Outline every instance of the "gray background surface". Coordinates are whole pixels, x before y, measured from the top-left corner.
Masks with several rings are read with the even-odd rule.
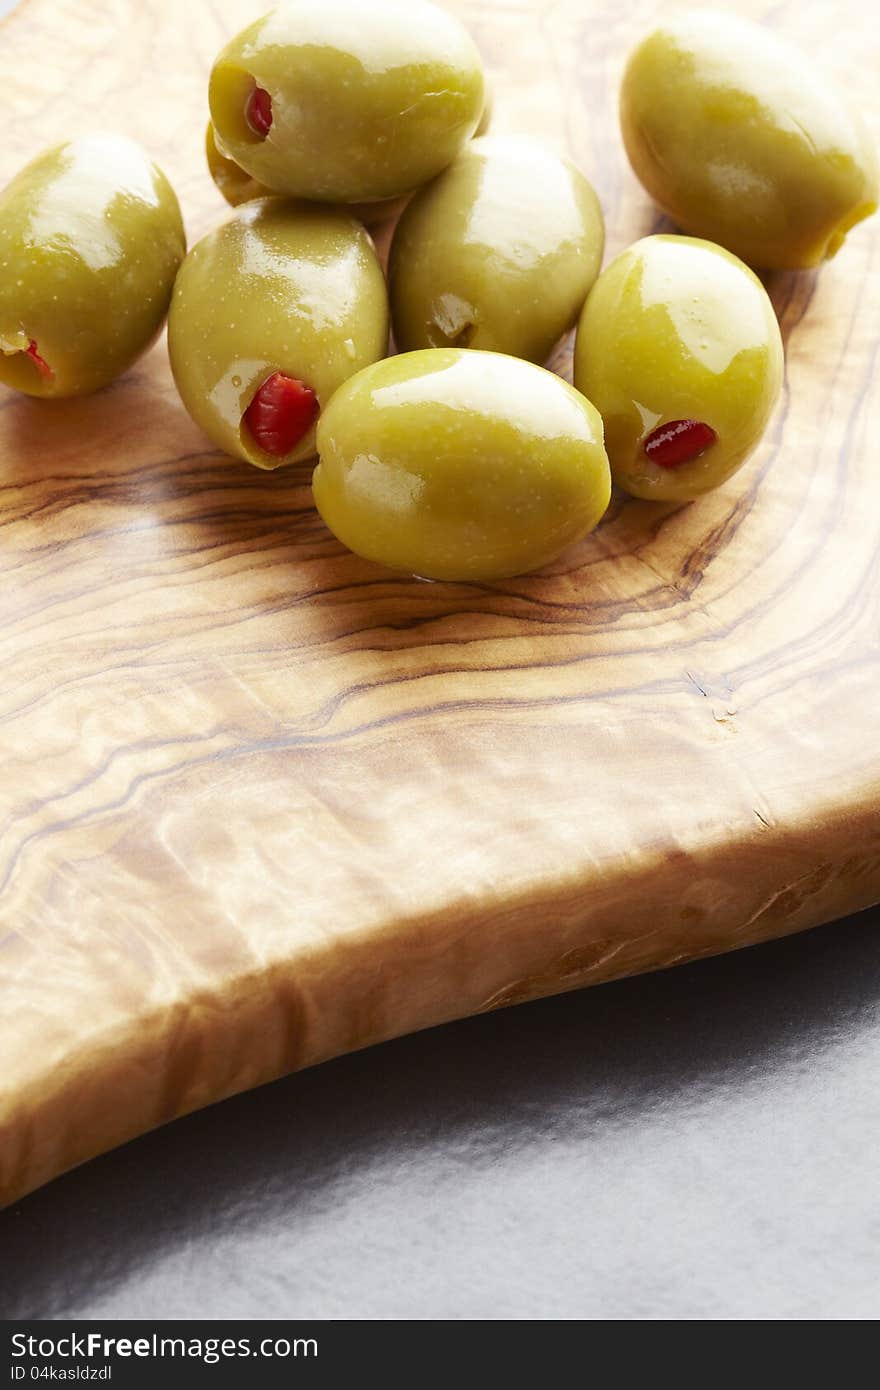
[[[0,1215],[0,1314],[11,1317],[695,1318],[872,1319],[880,1315],[880,910],[784,942],[455,1024],[332,1062],[179,1122],[67,1175]]]

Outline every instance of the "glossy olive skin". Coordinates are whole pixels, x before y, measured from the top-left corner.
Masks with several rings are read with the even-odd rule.
[[[488,581],[527,572],[553,561],[566,547],[596,527],[610,499],[610,476],[599,417],[592,405],[561,379],[530,363],[500,354],[437,348],[400,355],[359,372],[337,392],[318,424],[319,464],[312,479],[315,502],[325,523],[346,546],[367,559],[430,579]]]
[[[223,49],[212,70],[209,91],[211,117],[223,150],[259,182],[287,195],[334,203],[378,201],[407,194],[446,167],[476,130],[484,108],[484,85],[480,57],[468,33],[453,16],[426,0],[291,0],[249,26]],[[244,112],[255,83],[272,97],[272,125],[264,139],[249,128]]]
[[[209,120],[206,132],[205,144],[206,158],[210,174],[218,190],[230,206],[237,207],[259,198],[278,196],[272,190],[257,182],[229,157],[225,155],[218,144],[213,125]],[[369,228],[377,227],[397,216],[405,205],[406,199],[402,198],[373,203],[341,205],[348,214],[355,217]],[[323,206],[307,200],[288,200],[297,201],[306,208]]]
[[[741,466],[760,440],[780,391],[784,368],[782,340],[771,302],[757,277],[736,257],[712,243],[686,237],[658,235],[634,243],[604,270],[590,293],[579,320],[574,361],[574,384],[593,401],[604,421],[606,445],[615,483],[634,496],[656,500],[691,500],[721,484]],[[662,467],[644,454],[644,441],[658,427],[682,420],[699,420],[714,429],[718,439],[698,457],[671,468]]]
[[[389,263],[389,282],[395,340],[402,350],[451,346],[497,351],[543,363],[558,339],[572,327],[600,268],[604,244],[604,223],[596,194],[582,173],[570,162],[529,137],[497,136],[474,140],[441,175],[412,198],[395,231]]]
[[[243,169],[220,147],[212,121],[208,120],[206,129],[205,144],[206,160],[211,177],[221,195],[230,206],[237,207],[249,201],[273,195],[274,190],[254,179]],[[347,210],[370,228],[380,226],[398,216],[408,200],[407,196],[377,202],[347,205]],[[493,110],[493,95],[487,83],[485,90],[485,105],[475,136],[483,136],[490,128]]]
[[[252,177],[221,149],[217,141],[213,123],[209,120],[206,128],[205,145],[205,154],[210,175],[215,185],[227,203],[233,207],[261,198],[273,196],[273,190]]]
[[[314,455],[314,427],[286,458],[267,455],[255,443],[241,419],[260,386],[277,371],[304,383],[316,393],[321,408],[347,377],[385,354],[388,336],[387,291],[373,245],[365,229],[347,214],[329,209],[304,209],[277,197],[249,203],[192,249],[178,274],[169,319],[169,354],[177,388],[189,413],[218,447],[257,466],[270,469]]]
[[[665,21],[643,39],[629,57],[621,86],[620,111],[622,135],[633,170],[652,197],[683,231],[718,242],[755,267],[793,269],[812,267],[838,252],[849,229],[876,210],[878,199],[877,155],[864,125],[808,59],[766,29],[736,15],[704,10],[684,12]]]
[[[119,376],[149,347],[164,323],[176,273],[187,246],[177,197],[164,175],[137,144],[117,135],[92,134],[51,148],[29,163],[0,194],[0,382],[37,397],[66,397],[93,393]],[[53,375],[42,374],[25,351],[33,340]]]

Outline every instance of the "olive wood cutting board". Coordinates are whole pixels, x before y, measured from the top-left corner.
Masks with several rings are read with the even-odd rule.
[[[880,219],[873,219],[818,273],[767,277],[787,344],[787,388],[764,443],[746,469],[716,494],[688,507],[617,500],[599,531],[542,574],[491,585],[422,584],[345,554],[311,508],[308,466],[266,475],[215,453],[175,397],[163,342],[118,384],[89,400],[39,404],[0,390],[0,833],[0,1200],[10,1201],[70,1166],[192,1109],[330,1056],[444,1020],[813,927],[880,899],[880,379],[877,375]],[[208,66],[224,40],[265,7],[244,0],[25,0],[0,26],[0,81],[5,103],[0,182],[44,145],[91,128],[117,128],[145,143],[179,190],[192,242],[225,214],[202,160]],[[596,185],[607,216],[609,255],[649,231],[668,228],[630,174],[616,127],[617,85],[625,51],[664,6],[653,0],[448,0],[468,22],[486,58],[496,97],[495,129],[528,131],[569,150]],[[879,128],[880,35],[858,3],[739,4],[822,58]]]

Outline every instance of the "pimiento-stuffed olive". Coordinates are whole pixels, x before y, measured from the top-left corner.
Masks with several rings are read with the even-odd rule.
[[[877,156],[864,124],[807,58],[764,27],[733,14],[701,10],[672,15],[644,38],[630,56],[623,76],[620,105],[622,135],[632,167],[647,191],[684,231],[716,241],[756,267],[797,269],[814,266],[837,252],[849,230],[878,207]]]
[[[610,477],[599,415],[589,401],[558,377],[533,364],[503,354],[452,349],[430,349],[400,355],[363,370],[339,388],[318,425],[319,464],[312,479],[315,502],[325,523],[346,546],[365,558],[427,578],[469,581],[498,579],[529,571],[548,563],[595,527],[610,502]]]
[[[360,203],[397,197],[412,191],[445,167],[477,129],[485,106],[482,66],[474,42],[456,18],[425,0],[323,0],[291,0],[250,25],[227,45],[214,63],[209,90],[211,116],[222,150],[256,180],[279,193],[331,203]]]
[[[178,200],[166,177],[136,143],[116,135],[94,134],[53,147],[29,163],[0,194],[0,382],[36,397],[80,396],[102,388],[127,369],[155,339],[165,319],[177,270],[187,248]]]
[[[275,190],[255,180],[220,147],[213,122],[209,120],[206,128],[205,147],[207,165],[216,187],[228,204],[235,207],[262,197],[273,196]],[[398,216],[409,199],[404,196],[370,203],[345,205],[347,210],[370,228],[378,227]],[[491,123],[493,102],[491,91],[486,85],[484,110],[475,135],[482,136],[487,132]]]
[[[201,240],[188,255],[178,275],[169,318],[169,353],[177,387],[187,410],[219,448],[266,469],[297,461],[314,454],[315,424],[320,411],[337,387],[357,370],[385,355],[388,336],[388,308],[385,284],[373,245],[364,228],[347,213],[292,204],[277,197],[245,204],[232,219]]]
[[[657,235],[636,242],[607,267],[591,290],[579,320],[574,361],[574,383],[596,406],[604,420],[606,445],[615,482],[635,497],[687,501],[721,484],[741,466],[761,438],[779,393],[783,376],[783,349],[778,323],[766,292],[754,273],[731,253],[711,243],[683,236]]]
[[[395,340],[401,349],[454,346],[497,351],[543,362],[559,338],[572,327],[600,268],[604,243],[604,224],[596,193],[574,164],[529,138],[498,136],[473,141],[441,175],[412,198],[395,231],[389,263],[389,282]]]

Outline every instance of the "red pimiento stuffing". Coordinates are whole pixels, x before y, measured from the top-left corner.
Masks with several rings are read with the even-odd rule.
[[[659,426],[648,435],[643,444],[644,452],[651,461],[665,468],[674,468],[698,457],[717,441],[716,432],[707,424],[697,420],[687,419],[673,421]]]
[[[47,379],[53,378],[54,372],[47,362],[41,357],[37,349],[37,344],[35,340],[31,340],[25,352],[33,361],[42,375]]]
[[[245,116],[248,124],[253,132],[264,139],[271,128],[273,119],[271,95],[264,89],[256,85],[248,97],[245,109]]]
[[[277,371],[260,386],[244,414],[243,420],[256,444],[266,453],[279,458],[291,453],[311,428],[319,412],[319,404],[314,391],[302,382]]]

